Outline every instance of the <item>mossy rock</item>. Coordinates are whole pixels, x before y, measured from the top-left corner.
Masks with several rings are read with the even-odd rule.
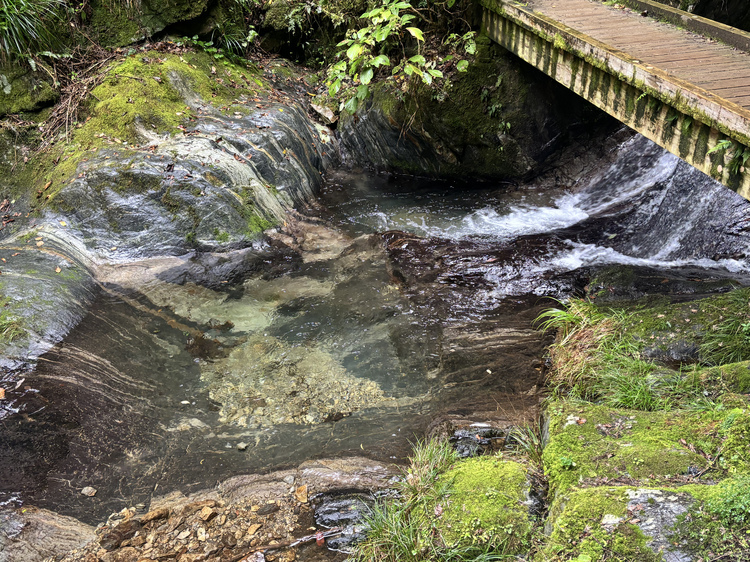
[[[0,116],[25,112],[32,112],[51,105],[59,99],[60,93],[54,87],[49,76],[45,75],[40,71],[35,72],[22,66],[15,66],[11,67],[3,66],[0,70]]]
[[[741,407],[747,406],[747,398],[741,395],[750,393],[750,360],[695,370],[688,375],[689,385],[711,390],[709,394],[720,395],[725,406],[735,405]],[[734,404],[738,398],[741,403]]]
[[[375,85],[372,96],[354,115],[342,112],[339,126],[344,144],[363,162],[370,161],[374,167],[406,173],[493,180],[520,178],[532,173],[550,155],[570,124],[589,109],[564,88],[529,70],[486,36],[478,36],[477,53],[467,72],[455,73],[449,86],[441,91],[424,86],[406,95],[394,86]]]
[[[747,472],[750,453],[743,448],[742,444],[750,429],[750,414],[744,409],[707,412],[682,411],[666,412],[647,412],[617,409],[604,406],[567,402],[555,402],[546,409],[549,417],[549,441],[543,453],[544,468],[549,480],[551,497],[566,493],[572,486],[586,486],[614,481],[634,485],[660,485],[688,481],[691,475],[697,474],[709,468],[708,457],[720,456],[720,468],[732,472]],[[726,473],[713,471],[711,478],[721,477]]]
[[[685,492],[617,487],[598,487],[572,491],[557,499],[551,507],[547,525],[549,535],[546,545],[538,559],[548,561],[574,560],[579,561],[611,560],[653,562],[665,560],[661,552],[673,548],[669,541],[679,514],[686,513],[694,498]]]
[[[224,112],[248,109],[237,101],[242,95],[253,96],[267,87],[256,71],[230,64],[222,69],[231,73],[231,80],[218,79],[212,73],[213,59],[207,54],[198,52],[186,53],[182,56],[154,51],[145,51],[113,63],[103,82],[94,89],[83,111],[85,117],[72,132],[70,141],[62,146],[55,155],[35,159],[22,177],[23,185],[36,185],[38,190],[49,181],[52,186],[47,193],[53,201],[57,191],[77,173],[78,165],[85,159],[92,158],[99,148],[121,145],[125,147],[147,140],[149,136],[182,134],[182,129],[193,120],[193,110],[187,105],[191,102],[199,102],[220,107]]]
[[[111,2],[104,0],[92,0],[91,5],[91,15],[86,27],[103,46],[121,47],[143,39],[163,30],[168,26],[179,23],[191,21],[200,16],[205,12],[209,3],[208,0],[200,0],[193,2],[186,0],[171,0],[167,2],[159,2],[155,0],[140,2],[137,7],[131,7],[127,3]]]
[[[448,547],[488,545],[505,554],[522,554],[528,551],[531,538],[532,525],[527,504],[529,485],[526,467],[522,464],[497,457],[483,456],[461,461],[442,475],[441,480],[449,484],[451,492],[442,507],[442,514],[438,520],[437,525]]]
[[[626,334],[634,340],[641,342],[644,356],[659,360],[674,361],[669,352],[676,346],[694,345],[695,351],[682,362],[733,363],[745,359],[750,359],[750,338],[744,331],[744,325],[750,327],[750,289],[744,288],[698,300],[673,304],[666,299],[648,300],[642,305],[630,310],[632,314],[624,326]],[[676,352],[678,361],[680,353]]]
[[[314,30],[306,28],[309,21],[315,21],[302,16],[309,9],[305,3],[298,0],[278,0],[268,3],[264,19],[264,25],[277,31],[296,30],[305,33],[320,31],[319,29]],[[341,25],[357,19],[368,9],[368,0],[325,0],[319,4],[323,9],[319,12],[318,16],[327,19],[334,25]]]

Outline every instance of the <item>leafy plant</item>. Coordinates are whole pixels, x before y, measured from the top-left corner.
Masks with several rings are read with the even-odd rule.
[[[426,40],[425,33],[416,23],[417,14],[424,18],[410,3],[403,0],[383,0],[382,4],[361,15],[361,19],[366,20],[366,25],[360,29],[348,31],[346,38],[339,43],[339,59],[328,71],[329,94],[333,97],[337,96],[345,98],[344,109],[354,113],[360,103],[370,95],[370,85],[379,73],[386,69],[391,69],[389,78],[409,84],[419,84],[432,85],[434,81],[444,78],[443,71],[435,67],[444,60],[437,58],[427,58],[422,51]],[[467,54],[472,55],[477,51],[473,31],[460,35],[450,33],[442,43],[446,48],[455,50],[460,47]],[[456,62],[456,69],[461,72],[466,71],[469,62],[462,58]],[[452,8],[456,0],[449,0],[446,4],[447,8]],[[449,61],[453,61],[457,55],[451,53]]]
[[[732,141],[728,139],[723,139],[718,141],[716,145],[708,151],[708,154],[712,154],[718,152],[724,152],[732,146]]]
[[[566,470],[574,470],[577,466],[575,462],[571,457],[565,456],[561,456],[559,459],[560,466]]]
[[[19,58],[27,58],[39,51],[53,51],[60,45],[60,35],[54,24],[59,24],[62,18],[66,4],[64,0],[0,0],[0,61],[5,62]]]

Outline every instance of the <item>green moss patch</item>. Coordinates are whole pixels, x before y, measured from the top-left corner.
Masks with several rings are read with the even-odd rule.
[[[444,539],[449,547],[471,546],[478,544],[490,545],[493,549],[506,554],[520,554],[528,550],[532,528],[527,506],[523,503],[527,498],[529,484],[525,467],[519,463],[496,457],[477,457],[459,463],[442,475],[441,480],[448,484],[450,491],[441,506],[443,510],[438,525]]]
[[[53,86],[50,78],[39,71],[33,73],[30,69],[20,66],[6,67],[0,66],[0,116],[17,113],[34,111],[53,104],[58,99],[60,94]]]
[[[490,560],[527,555],[531,548],[533,525],[526,502],[529,487],[527,467],[520,463],[497,456],[486,456],[460,461],[448,442],[432,441],[417,444],[405,479],[397,484],[398,497],[376,505],[366,519],[367,539],[357,545],[355,560],[408,562]]]
[[[750,455],[746,446],[750,424],[750,415],[747,410],[737,409],[709,412],[680,411],[670,412],[650,412],[616,409],[605,406],[566,402],[556,402],[548,408],[550,440],[543,453],[544,469],[549,478],[551,497],[564,493],[573,486],[588,486],[614,482],[636,485],[661,485],[692,481],[692,476],[705,471],[709,478],[722,478],[732,472],[747,472]]]
[[[181,134],[197,120],[199,109],[189,103],[197,102],[225,112],[247,110],[245,104],[267,86],[253,70],[229,64],[216,67],[216,61],[205,53],[188,52],[181,55],[147,50],[112,64],[104,81],[91,92],[84,118],[71,133],[70,141],[49,153],[36,157],[27,168],[23,183],[34,185],[39,192],[50,181],[50,185],[41,201],[54,200],[55,193],[78,172],[78,164],[93,157],[98,150],[105,147],[118,148],[132,147],[143,140],[143,131],[163,135]]]
[[[654,553],[647,545],[648,538],[635,523],[630,523],[627,509],[629,498],[624,487],[602,487],[574,491],[553,505],[549,518],[552,529],[541,559],[546,560],[617,560],[660,561],[662,557]]]
[[[657,346],[663,349],[678,340],[692,342],[701,346],[701,359],[707,362],[719,363],[732,362],[750,358],[750,289],[738,289],[728,293],[690,302],[672,304],[665,300],[648,302],[634,309],[628,321],[624,323],[624,329],[631,338],[641,341],[643,345]]]
[[[10,299],[4,297],[0,297],[0,345],[7,344],[13,341],[24,334],[23,322],[13,310],[14,306]]]

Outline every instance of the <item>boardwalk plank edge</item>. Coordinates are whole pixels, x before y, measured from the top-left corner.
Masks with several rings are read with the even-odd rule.
[[[480,0],[484,9],[484,27],[490,37],[512,52],[597,106],[750,200],[750,173],[740,173],[740,163],[744,153],[750,155],[750,111],[707,90],[670,75],[666,72],[632,57],[626,53],[582,33],[545,15],[504,0]],[[734,141],[728,149],[725,140]],[[621,94],[621,88],[631,89]]]

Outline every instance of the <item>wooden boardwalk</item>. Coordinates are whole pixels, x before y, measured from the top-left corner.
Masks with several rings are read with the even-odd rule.
[[[484,10],[484,26],[492,39],[576,93],[750,200],[750,53],[680,27],[642,16],[640,12],[614,5],[606,5],[600,0],[531,0],[526,4],[508,0],[480,0]],[[737,39],[737,44],[750,45],[750,35],[723,25],[720,33]],[[711,27],[712,22],[669,8],[679,21],[701,19],[700,26]],[[651,0],[630,0],[648,5]]]
[[[696,85],[744,108],[750,110],[750,53],[740,50],[666,23],[660,22],[630,10],[607,5],[595,0],[532,0],[527,7],[629,55],[635,60],[662,70],[671,75]]]

